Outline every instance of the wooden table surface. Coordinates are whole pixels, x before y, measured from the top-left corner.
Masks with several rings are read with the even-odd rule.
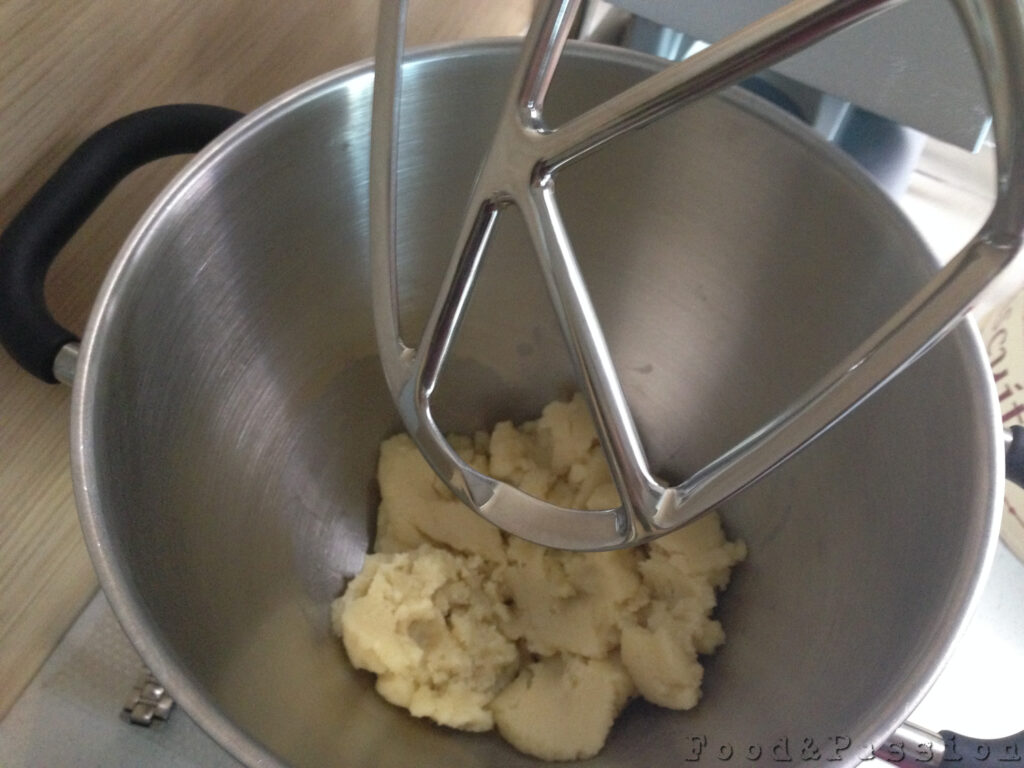
[[[171,102],[206,102],[248,111],[307,79],[372,54],[377,2],[370,0],[219,0],[204,3],[186,0],[0,0],[0,228],[4,227],[38,187],[81,140],[106,123],[136,109]],[[48,386],[25,374],[0,350],[0,718],[4,714],[97,587],[76,518],[68,467],[69,390],[61,386]],[[47,278],[47,297],[54,317],[79,334],[83,330],[88,313],[110,261],[145,208],[185,159],[168,159],[141,170],[124,181],[60,255]],[[527,22],[531,0],[422,0],[410,6],[409,44],[521,33]]]

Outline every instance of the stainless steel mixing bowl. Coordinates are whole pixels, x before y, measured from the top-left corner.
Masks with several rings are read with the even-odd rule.
[[[82,346],[73,399],[73,468],[83,525],[105,591],[145,660],[194,718],[237,756],[254,765],[511,766],[533,764],[493,735],[457,734],[410,717],[376,697],[371,676],[353,671],[328,626],[329,604],[360,566],[371,539],[377,497],[373,479],[378,443],[399,427],[376,359],[367,262],[366,188],[372,70],[363,66],[326,76],[257,111],[204,151],[156,202],[123,249],[98,300]],[[625,712],[594,766],[677,766],[703,742],[706,761],[728,744],[738,761],[784,748],[798,761],[808,738],[838,765],[853,765],[901,723],[934,679],[967,614],[992,550],[1002,480],[1000,430],[985,358],[973,327],[965,324],[879,394],[796,458],[730,503],[722,515],[731,534],[747,541],[750,553],[720,603],[728,643],[707,665],[704,699],[685,714],[634,702]],[[772,417],[854,347],[936,270],[936,262],[905,219],[856,167],[797,123],[748,95],[734,91],[625,137],[560,176],[560,203],[650,457],[665,479],[680,479]],[[437,291],[472,179],[517,54],[514,42],[442,48],[409,57],[401,128],[399,265],[406,338],[416,338]],[[438,421],[446,430],[473,430],[500,419],[529,417],[571,386],[572,374],[523,230],[505,216],[438,397]],[[652,58],[579,44],[564,56],[547,103],[549,121],[575,113],[659,68]]]

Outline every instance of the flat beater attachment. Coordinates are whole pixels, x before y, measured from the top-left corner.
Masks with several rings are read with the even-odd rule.
[[[842,29],[900,4],[905,0],[796,0],[560,126],[545,125],[543,102],[581,0],[539,0],[492,143],[479,172],[454,253],[420,345],[411,348],[400,339],[396,241],[397,198],[396,181],[397,131],[406,6],[405,0],[383,0],[380,12],[373,107],[370,194],[371,259],[377,338],[387,383],[405,426],[437,473],[468,506],[510,533],[552,547],[583,550],[610,549],[638,544],[684,525],[756,481],[812,441],[935,343],[968,312],[976,296],[1018,255],[1024,225],[1024,138],[1019,123],[1024,113],[1024,10],[1017,0],[953,0],[984,75],[997,145],[998,197],[988,221],[964,249],[905,306],[786,411],[677,486],[661,483],[652,473],[557,205],[556,182],[559,171],[624,133],[752,75]],[[431,416],[431,397],[460,324],[496,219],[509,203],[518,207],[523,215],[576,371],[578,387],[587,399],[622,502],[619,508],[591,511],[554,506],[473,469],[447,443]]]

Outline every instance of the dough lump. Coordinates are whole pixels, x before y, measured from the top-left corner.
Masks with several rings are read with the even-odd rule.
[[[488,705],[511,679],[520,666],[517,646],[497,628],[508,612],[498,593],[500,586],[492,580],[479,557],[456,554],[425,544],[407,553],[373,555],[332,608],[334,626],[339,628],[351,663],[378,674],[376,689],[389,702],[407,708],[414,716],[430,718],[441,724],[469,731],[486,731],[495,724]]]
[[[719,591],[727,587],[732,567],[746,556],[745,544],[728,540],[715,513],[645,546],[612,552],[580,553],[548,549],[505,534],[461,504],[429,467],[409,437],[401,434],[383,442],[378,467],[381,500],[374,552],[332,607],[332,622],[353,665],[377,674],[376,689],[388,701],[446,726],[471,731],[496,730],[518,750],[547,760],[571,760],[593,756],[601,750],[617,714],[636,695],[668,708],[689,709],[699,702],[703,673],[698,655],[711,653],[726,640],[721,623],[711,618]],[[614,507],[620,503],[584,401],[577,397],[546,406],[540,419],[517,427],[503,421],[491,432],[449,438],[460,455],[479,470],[559,505],[593,509]]]

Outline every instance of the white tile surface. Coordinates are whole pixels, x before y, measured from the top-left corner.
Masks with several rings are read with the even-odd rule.
[[[103,594],[98,592],[27,689],[0,724],[0,765],[4,768],[138,768],[145,765],[155,768],[240,768],[240,764],[217,745],[177,705],[166,722],[157,721],[149,728],[129,724],[121,711],[143,669],[141,661],[121,629]]]

